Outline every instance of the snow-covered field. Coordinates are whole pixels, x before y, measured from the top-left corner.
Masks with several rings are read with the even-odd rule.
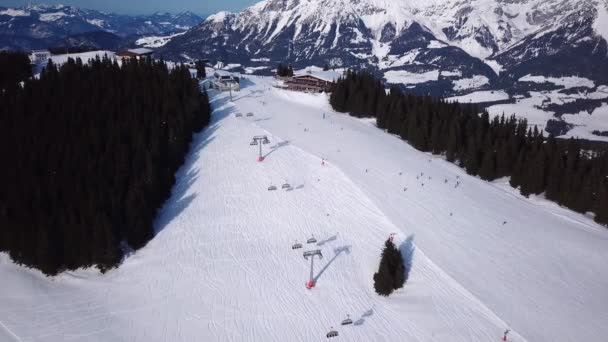
[[[332,325],[341,334],[336,340],[359,341],[501,341],[503,331],[510,327],[509,341],[604,341],[608,331],[608,268],[608,230],[593,223],[592,219],[566,210],[540,198],[524,199],[502,181],[489,183],[467,176],[461,169],[438,158],[414,150],[404,142],[377,129],[369,120],[359,120],[331,111],[325,95],[307,95],[272,88],[273,78],[245,77],[242,90],[229,102],[226,94],[212,94],[215,110],[212,126],[196,136],[192,150],[180,172],[172,195],[156,222],[158,234],[147,246],[127,258],[121,267],[101,276],[90,269],[66,273],[51,279],[9,263],[7,256],[0,253],[0,341],[322,341]],[[407,285],[387,299],[373,293],[372,279],[383,242],[390,233],[397,233],[397,242],[412,266]],[[304,286],[310,268],[301,251],[290,249],[296,239],[308,249],[320,248],[325,258],[315,261],[317,287],[308,291]],[[272,143],[264,146],[265,162],[257,163],[257,147],[248,146],[252,135],[267,134]],[[348,313],[355,322],[354,326],[339,326]],[[306,246],[305,240],[313,234],[320,243]],[[236,113],[254,112],[254,117],[235,118]],[[284,182],[292,184],[293,191],[280,190]],[[271,184],[278,186],[279,191],[266,191]]]
[[[453,89],[456,91],[460,91],[468,89],[474,89],[479,88],[489,83],[489,79],[482,75],[475,75],[470,78],[464,78],[457,80],[453,81]]]
[[[165,36],[154,36],[144,37],[136,40],[135,45],[142,46],[148,48],[157,48],[161,47],[165,45],[173,38],[182,35],[187,32],[182,32],[174,34]]]
[[[399,84],[399,83],[407,85],[408,84],[416,84],[423,83],[429,81],[436,81],[439,76],[439,70],[432,70],[427,72],[421,73],[414,73],[402,70],[392,70],[384,73],[384,77],[388,83]]]
[[[74,53],[68,54],[54,55],[50,58],[54,63],[58,65],[66,63],[69,58],[75,59],[80,58],[83,62],[87,62],[88,60],[93,59],[97,57],[104,58],[102,57],[107,56],[110,58],[115,58],[115,53],[111,51],[100,50],[98,51],[93,51],[81,53]]]
[[[445,100],[450,101],[457,101],[461,103],[476,103],[491,102],[505,100],[509,99],[509,95],[503,90],[488,90],[486,91],[478,91],[470,93],[465,95],[452,97]]]

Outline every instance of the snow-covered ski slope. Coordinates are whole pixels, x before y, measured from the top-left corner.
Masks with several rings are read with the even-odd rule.
[[[332,325],[341,335],[333,340],[358,341],[500,341],[504,330],[510,327],[509,341],[604,341],[608,331],[608,270],[605,266],[608,255],[608,231],[586,218],[539,199],[524,199],[502,183],[487,183],[465,175],[460,169],[436,157],[417,152],[402,141],[375,128],[370,122],[331,112],[325,95],[306,95],[272,88],[273,79],[253,77],[243,80],[243,87],[231,103],[225,94],[213,94],[215,111],[212,125],[197,136],[170,199],[157,221],[158,234],[147,246],[127,258],[122,266],[102,276],[91,270],[66,273],[52,279],[10,263],[5,255],[0,253],[0,341],[322,341]],[[390,233],[397,233],[396,240],[412,266],[407,285],[387,299],[374,294],[372,280],[383,243]],[[302,251],[320,248],[325,258],[315,261],[316,288],[305,289],[310,264],[302,256]],[[257,146],[248,146],[253,135],[267,134],[272,143],[264,146],[265,162],[257,163]],[[348,313],[356,324],[339,326]],[[290,192],[280,189],[286,180],[294,187]],[[296,239],[305,246],[299,250],[290,249]],[[320,245],[305,244],[312,233]],[[266,191],[271,184],[279,188],[276,192]]]

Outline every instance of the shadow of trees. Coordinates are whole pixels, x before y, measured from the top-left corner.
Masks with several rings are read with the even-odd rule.
[[[412,267],[413,263],[413,259],[415,248],[413,241],[415,236],[413,235],[408,236],[405,241],[400,244],[399,249],[401,253],[404,262],[405,272],[405,281],[407,284]]]

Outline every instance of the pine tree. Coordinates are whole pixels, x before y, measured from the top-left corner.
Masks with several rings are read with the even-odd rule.
[[[385,246],[382,252],[379,268],[378,272],[374,274],[374,287],[377,293],[384,296],[388,296],[396,289],[403,287],[405,280],[405,268],[403,258],[400,252],[392,241],[392,239],[388,239],[385,243]]]

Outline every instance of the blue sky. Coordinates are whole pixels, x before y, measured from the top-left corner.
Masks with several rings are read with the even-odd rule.
[[[33,5],[39,3],[72,5],[78,7],[101,10],[111,12],[130,14],[148,14],[158,11],[179,12],[189,10],[198,14],[211,14],[223,10],[238,11],[260,0],[52,0],[40,1],[32,0]],[[27,0],[0,0],[0,6],[20,6],[27,4]]]

